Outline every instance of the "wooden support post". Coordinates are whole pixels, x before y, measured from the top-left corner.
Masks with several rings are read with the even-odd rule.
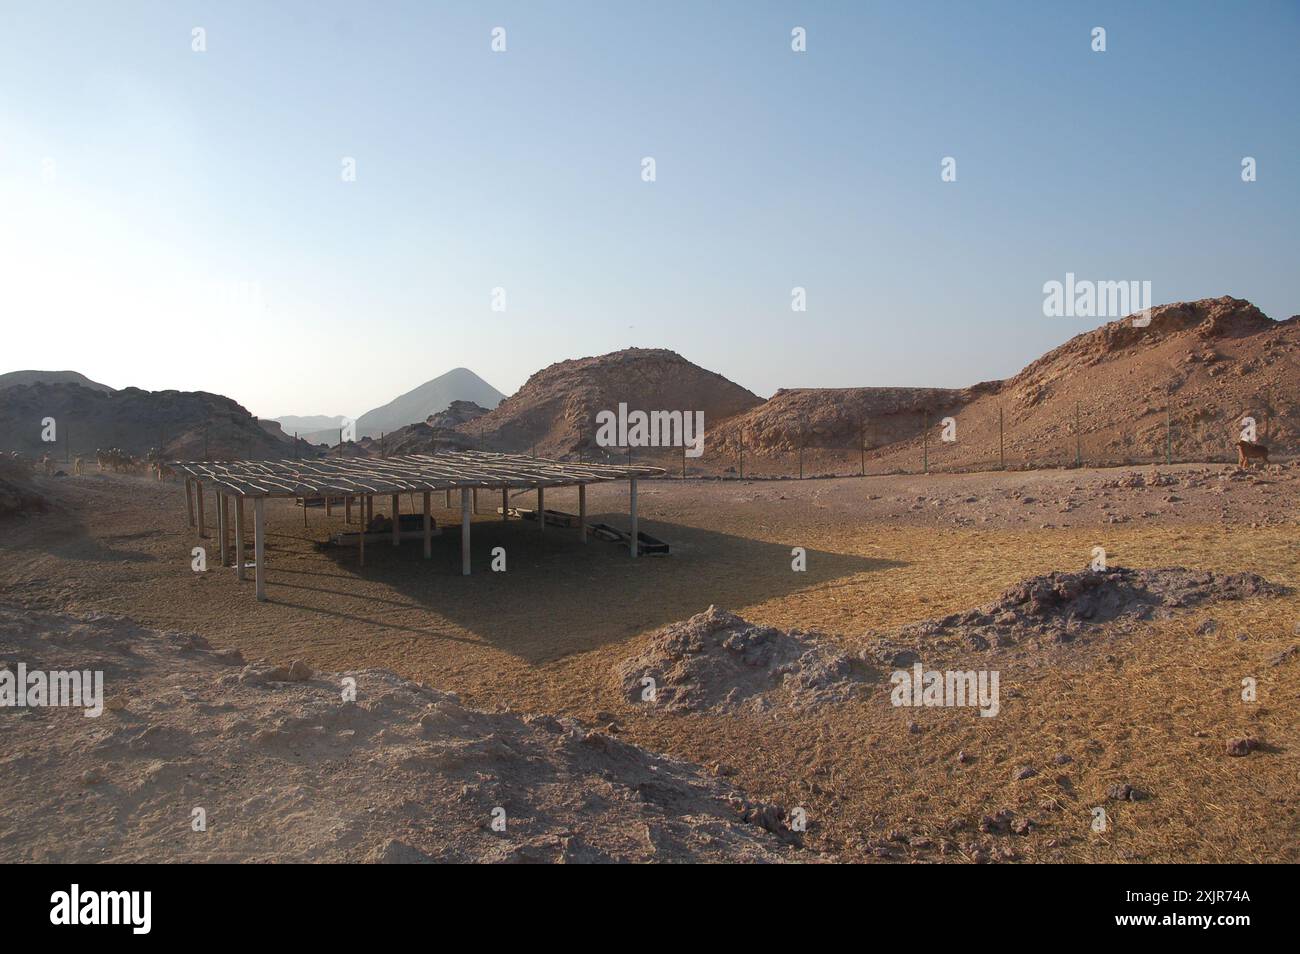
[[[630,555],[634,558],[638,556],[639,545],[638,536],[637,497],[637,481],[635,477],[629,480],[630,496]]]
[[[245,580],[245,559],[244,516],[244,498],[241,496],[236,498],[235,517],[235,566],[237,570],[237,579],[241,581]]]
[[[431,494],[428,490],[423,493],[423,554],[425,559],[430,559],[432,552],[432,545]]]
[[[544,532],[545,526],[544,489],[540,485],[537,489],[537,511],[539,526],[539,530]]]
[[[399,506],[400,494],[391,494],[392,544],[395,548],[400,545],[400,523]]]
[[[328,517],[332,516],[332,497],[327,493],[325,497],[325,506],[327,518]]]
[[[472,491],[472,508],[474,514],[478,514],[479,510],[478,497],[478,489],[474,488]]]
[[[471,496],[469,488],[461,488],[461,523],[462,575],[471,575],[471,544],[470,540],[471,528]]]
[[[452,505],[451,502],[451,490],[447,489],[445,492],[445,508],[450,509]]]
[[[349,494],[344,497],[345,519],[345,524],[350,525],[352,522],[352,504],[353,496]]]
[[[265,538],[264,497],[254,497],[254,527],[255,575],[256,597],[258,601],[266,601],[265,580]]]
[[[188,527],[196,527],[195,511],[193,495],[194,482],[192,478],[186,476],[185,483],[185,487],[187,511]]]
[[[227,565],[227,541],[228,537],[227,528],[228,507],[227,502],[227,495],[223,493],[217,493],[215,502],[217,511],[219,545],[218,549],[220,565],[223,567]]]
[[[579,484],[579,511],[580,533],[580,541],[585,544],[587,541],[587,516],[586,493],[586,484]]]
[[[202,482],[196,481],[195,485],[196,489],[197,511],[197,524],[198,536],[200,539],[208,537],[205,524],[205,512]]]
[[[365,502],[365,527],[367,530],[374,517],[374,504],[373,495],[366,495]]]
[[[302,505],[303,523],[304,529],[308,528],[307,507],[308,498],[305,496],[301,498]]]
[[[365,497],[359,497],[358,502],[358,513],[360,521],[360,525],[358,534],[359,550],[359,566],[364,568],[364,551],[365,537],[368,527],[368,523],[365,518]]]
[[[502,518],[503,522],[508,522],[509,516],[509,503],[508,488],[502,487]]]

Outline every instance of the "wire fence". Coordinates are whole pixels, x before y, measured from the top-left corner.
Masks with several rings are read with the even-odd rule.
[[[1140,416],[1128,429],[1098,425],[1083,405],[1077,407],[1074,419],[1046,432],[1030,417],[1016,422],[998,411],[977,416],[959,412],[949,417],[920,414],[911,435],[875,445],[869,424],[860,427],[851,444],[809,430],[780,435],[780,446],[756,448],[729,432],[721,442],[705,440],[703,454],[689,458],[682,448],[584,448],[585,459],[604,462],[642,462],[664,467],[669,477],[747,479],[808,479],[821,477],[1159,465],[1182,463],[1235,463],[1238,459],[1237,443],[1242,439],[1267,448],[1270,462],[1294,459],[1300,451],[1300,417],[1282,416],[1263,403],[1258,412],[1244,414],[1170,407]]]
[[[846,434],[827,433],[826,427],[788,428],[763,447],[748,446],[741,435],[723,425],[720,438],[706,434],[702,454],[689,457],[684,448],[599,448],[588,444],[561,458],[592,463],[641,463],[663,467],[670,477],[732,479],[803,479],[833,476],[945,473],[1052,468],[1129,466],[1182,463],[1232,463],[1238,461],[1237,442],[1243,439],[1267,448],[1270,462],[1294,459],[1300,452],[1300,417],[1290,405],[1280,411],[1266,398],[1260,398],[1257,408],[1235,413],[1200,407],[1147,408],[1126,428],[1103,424],[1097,418],[1114,417],[1110,411],[1094,412],[1080,402],[1071,419],[1044,426],[1030,414],[1015,419],[1000,408],[915,414],[915,420],[860,421]],[[223,460],[314,455],[315,450],[295,440],[291,450],[265,449],[266,441],[197,429],[185,433],[185,456],[191,459]],[[450,441],[445,434],[431,437],[415,446],[383,434],[363,448],[351,442],[329,449],[329,454],[386,456],[391,453],[438,453],[470,446],[492,449],[476,434]],[[86,466],[95,465],[98,452],[113,449],[112,433],[98,447],[78,438],[77,422],[61,421],[56,440],[32,444],[26,449],[38,459],[46,454],[56,466],[72,465],[79,457]],[[159,432],[157,446],[166,460],[177,456],[165,432]],[[135,447],[128,456],[143,464],[150,453]],[[537,445],[508,450],[538,456]]]

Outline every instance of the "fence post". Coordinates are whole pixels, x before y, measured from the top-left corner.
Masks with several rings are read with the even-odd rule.
[[[1076,401],[1075,429],[1076,437],[1076,451],[1075,466],[1080,468],[1082,463],[1081,452],[1080,414],[1080,402]]]
[[[1004,433],[1004,415],[1002,406],[999,404],[999,445],[1000,469],[1005,470]]]
[[[929,429],[928,408],[923,414],[923,473],[928,474],[928,433]]]
[[[1174,423],[1170,415],[1169,402],[1165,402],[1165,464],[1174,464]]]

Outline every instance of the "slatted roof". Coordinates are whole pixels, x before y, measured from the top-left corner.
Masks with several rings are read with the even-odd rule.
[[[565,486],[664,475],[664,469],[650,466],[619,466],[568,462],[518,455],[462,450],[438,455],[409,455],[380,458],[336,458],[217,462],[173,462],[172,467],[205,484],[242,497],[318,497],[328,495],[373,494],[476,488]]]

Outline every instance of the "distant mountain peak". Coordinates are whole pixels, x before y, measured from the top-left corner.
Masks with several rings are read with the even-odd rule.
[[[432,415],[440,414],[459,401],[472,403],[488,409],[494,408],[505,399],[504,395],[468,368],[456,367],[401,395],[384,405],[362,414],[357,421],[357,437],[377,436],[411,424],[424,422]]]

